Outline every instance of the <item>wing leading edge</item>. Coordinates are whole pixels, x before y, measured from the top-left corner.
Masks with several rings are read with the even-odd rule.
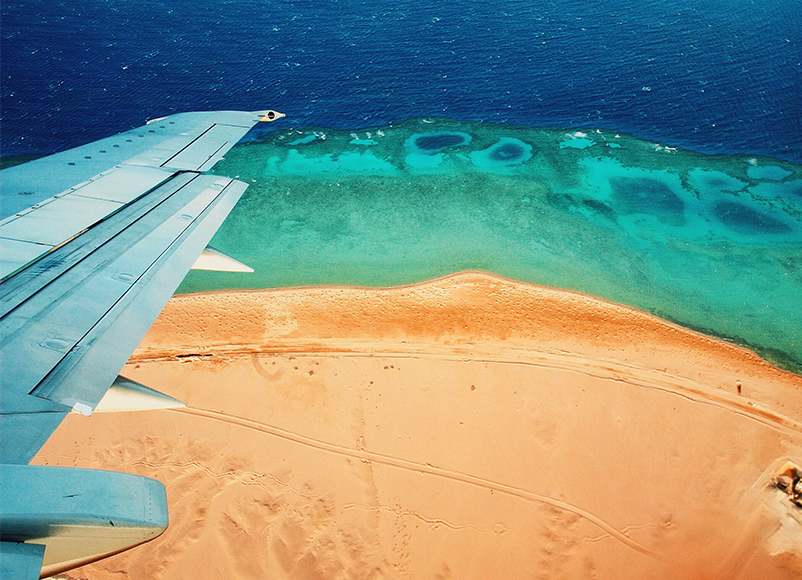
[[[246,188],[240,181],[204,174],[258,121],[283,117],[275,111],[184,113],[154,121],[141,128],[0,172],[2,191],[0,220],[0,484],[0,571],[14,571],[13,577],[25,578],[32,559],[39,558],[43,574],[54,574],[155,537],[166,527],[166,509],[131,518],[124,526],[107,523],[126,519],[114,511],[129,509],[110,497],[131,485],[143,491],[136,498],[150,505],[164,503],[163,485],[148,479],[71,469],[55,472],[27,465],[70,410],[91,414],[115,380],[130,355]],[[31,511],[30,481],[48,480],[45,491],[62,500]],[[77,496],[67,491],[92,487],[95,500],[81,505],[84,521],[74,515]],[[65,535],[64,530],[81,530],[76,537]]]

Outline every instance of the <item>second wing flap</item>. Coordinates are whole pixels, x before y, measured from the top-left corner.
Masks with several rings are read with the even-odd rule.
[[[196,216],[188,219],[189,225],[165,247],[162,240],[157,241],[163,252],[137,277],[133,285],[97,323],[33,390],[31,394],[68,406],[86,414],[95,408],[135,348],[188,271],[197,256],[206,245],[245,189],[245,184],[232,180],[221,190],[212,186],[220,178],[203,176],[193,182],[193,187],[204,187],[204,194],[212,191],[216,194]],[[134,249],[143,250],[142,244],[155,244],[160,236],[154,231],[154,238],[148,236]],[[179,214],[179,220],[198,211],[197,204],[189,204],[188,213]],[[140,292],[146,285],[149,292]]]
[[[143,286],[150,285],[147,300],[154,308],[143,307],[143,323],[132,326],[131,351],[137,344],[244,189],[246,184],[215,176],[197,176],[147,213],[131,223],[119,224],[120,232],[111,240],[93,251],[52,282],[8,312],[0,321],[0,387],[4,390],[17,389],[72,407],[78,402],[90,409],[95,406],[126,361],[130,351],[108,354],[103,360],[113,361],[113,367],[102,373],[110,376],[108,382],[100,382],[89,376],[90,392],[77,397],[74,379],[64,383],[65,377],[73,377],[71,370],[102,337],[105,332],[136,298]],[[210,221],[208,216],[220,204],[224,214]],[[202,240],[186,244],[198,237],[191,235],[200,228]],[[80,246],[82,235],[69,242]],[[158,274],[163,270],[171,275]]]

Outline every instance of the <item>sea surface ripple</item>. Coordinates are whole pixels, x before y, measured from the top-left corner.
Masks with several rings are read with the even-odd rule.
[[[141,124],[146,119],[189,110],[276,108],[286,113],[293,126],[353,129],[385,125],[392,121],[429,116],[525,126],[605,128],[702,152],[760,154],[798,162],[802,160],[802,16],[798,0],[607,0],[603,2],[502,0],[496,2],[404,0],[389,3],[376,0],[288,1],[224,0],[119,2],[112,0],[18,0],[2,4],[2,155],[41,155],[74,146]]]

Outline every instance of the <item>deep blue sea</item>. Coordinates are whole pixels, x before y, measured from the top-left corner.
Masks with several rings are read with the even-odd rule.
[[[702,152],[759,154],[802,162],[802,3],[798,0],[485,0],[326,0],[257,1],[253,0],[5,0],[2,4],[2,155],[42,155],[140,125],[146,119],[189,110],[274,108],[285,112],[291,125],[352,129],[382,126],[392,121],[431,116],[466,121],[485,121],[522,126],[603,128]]]

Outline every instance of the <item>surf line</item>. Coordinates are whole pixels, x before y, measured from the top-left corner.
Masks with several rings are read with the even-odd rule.
[[[325,442],[277,427],[233,415],[197,408],[187,407],[167,410],[171,412],[187,414],[236,425],[271,435],[309,447],[362,461],[369,461],[409,471],[413,471],[471,485],[492,491],[496,491],[528,501],[546,504],[577,515],[587,520],[637,552],[654,559],[665,560],[659,554],[634,540],[597,516],[581,508],[565,502],[519,488],[468,474],[444,469],[428,464],[424,464],[369,451],[349,448]]]

